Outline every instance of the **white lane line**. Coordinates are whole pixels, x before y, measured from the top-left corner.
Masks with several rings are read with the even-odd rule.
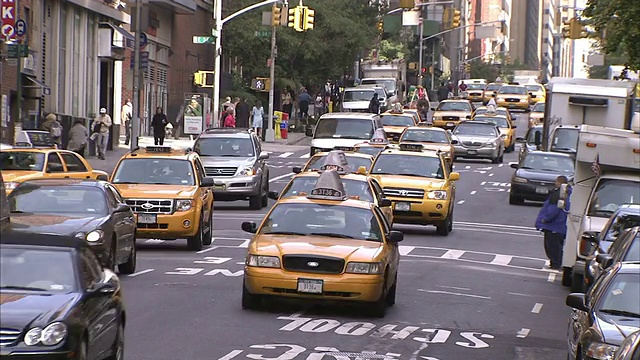
[[[233,351],[229,353],[223,357],[217,360],[231,360],[235,358],[244,351],[242,350],[233,350]]]
[[[513,225],[499,224],[486,223],[468,222],[461,221],[457,221],[454,223],[461,224],[462,224],[470,226],[476,226],[493,228],[494,227],[498,227],[509,228],[526,230],[537,231],[534,227],[529,227]]]
[[[547,281],[550,282],[554,282],[556,278],[557,274],[553,272],[549,273]]]
[[[244,241],[244,242],[237,246],[239,248],[248,248],[248,244],[250,243],[251,239],[248,239]]]
[[[532,313],[539,314],[543,306],[543,304],[541,303],[536,303],[533,307],[531,311]]]
[[[457,202],[457,204],[461,204],[460,205],[466,202],[464,201],[466,200],[461,200]]]
[[[513,256],[508,255],[496,254],[495,258],[490,262],[490,264],[497,265],[508,265],[511,261],[513,258]]]
[[[528,335],[530,331],[531,330],[527,328],[523,328],[517,333],[517,337],[520,338],[526,338]]]
[[[218,248],[217,246],[212,246],[210,247],[196,252],[197,254],[201,254],[214,250]],[[216,240],[214,239],[212,239],[212,242]]]
[[[486,185],[486,183],[488,182],[484,181],[479,184],[482,186]]]
[[[488,176],[491,177],[495,175],[493,173],[489,173]]]
[[[499,164],[498,167],[502,167],[505,165],[503,164]]]
[[[282,179],[295,175],[295,173],[291,172],[293,173],[290,173],[278,176],[270,179],[269,182],[270,183],[275,182]]]
[[[471,191],[470,194],[471,195],[477,194],[476,193],[475,189],[474,191]]]
[[[243,261],[239,262],[236,262],[237,265],[245,265],[245,262]]]
[[[467,297],[483,299],[491,299],[490,297],[478,295],[471,294],[467,294],[451,292],[438,290],[433,290],[417,289],[418,291],[431,293],[436,294],[445,294],[450,295]]]
[[[503,229],[497,228],[500,230],[494,230],[486,228],[478,227],[464,227],[464,225],[460,226],[454,224],[453,230],[481,232],[510,235],[521,237],[529,237],[542,238],[541,234],[521,232],[515,232],[519,230],[518,229],[510,231],[512,229]]]
[[[308,153],[306,154],[305,154],[301,156],[300,157],[300,158],[305,159],[310,157],[310,154]]]
[[[282,158],[286,158],[294,154],[292,153],[294,152],[286,152],[281,154],[277,157]]]
[[[469,291],[472,289],[460,287],[448,286],[438,285],[438,287],[445,288],[453,289],[458,290]]]
[[[418,356],[420,353],[422,351],[428,347],[428,344],[424,343],[420,345],[420,346],[417,350],[413,352],[409,360],[418,360]],[[421,356],[422,359],[426,358]]]
[[[448,250],[446,253],[441,256],[441,258],[448,259],[458,259],[467,251],[451,249],[453,250]]]
[[[164,240],[156,239],[148,239],[143,242],[146,244],[160,244],[164,243]]]
[[[533,295],[527,294],[518,293],[508,292],[509,295],[519,296],[528,297],[533,297]]]
[[[144,270],[143,270],[127,275],[129,277],[135,277],[144,274],[149,273],[155,270],[156,269],[146,269]]]
[[[401,246],[403,245],[399,246],[399,252],[401,256],[405,256],[409,254],[409,253],[415,249],[415,246]]]
[[[472,167],[470,166],[465,166],[465,169],[469,169]]]

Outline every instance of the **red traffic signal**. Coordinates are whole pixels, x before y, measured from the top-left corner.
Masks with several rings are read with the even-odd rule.
[[[422,73],[426,73],[427,72],[427,68],[426,67],[422,67],[421,70]]]

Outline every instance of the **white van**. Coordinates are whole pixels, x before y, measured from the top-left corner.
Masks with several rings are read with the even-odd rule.
[[[364,113],[352,113],[338,112],[336,113],[328,113],[321,116],[318,121],[313,134],[307,133],[308,136],[312,136],[310,156],[313,156],[316,152],[330,151],[337,147],[352,147],[360,143],[368,141],[372,138],[376,129],[384,128],[379,115]]]
[[[344,90],[342,98],[342,112],[369,112],[369,104],[375,93],[376,95],[376,91],[374,88],[358,87],[354,87],[352,88],[348,88]]]

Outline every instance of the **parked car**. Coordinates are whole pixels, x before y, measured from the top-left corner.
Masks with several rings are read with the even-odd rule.
[[[640,331],[637,331],[630,335],[626,337],[612,360],[640,360]]]
[[[601,275],[603,271],[618,262],[640,262],[640,227],[636,227],[624,230],[617,240],[613,244],[609,249],[608,253],[599,254],[593,263],[594,265],[591,269],[593,278],[596,279]]]

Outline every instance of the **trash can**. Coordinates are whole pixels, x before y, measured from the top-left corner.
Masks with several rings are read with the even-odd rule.
[[[280,116],[275,115],[273,116],[274,126],[274,138],[277,139],[281,139],[280,127],[281,121],[279,117]]]
[[[280,124],[280,130],[281,138],[284,139],[288,139],[288,124],[289,116],[287,113],[283,113],[282,118],[282,120]]]

